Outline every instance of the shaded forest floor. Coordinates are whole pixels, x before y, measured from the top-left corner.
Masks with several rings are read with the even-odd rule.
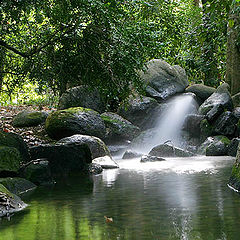
[[[6,132],[11,132],[16,133],[23,137],[24,141],[30,146],[39,146],[37,145],[48,143],[53,141],[48,137],[43,124],[34,127],[30,127],[18,128],[12,126],[12,121],[14,117],[15,116],[20,112],[24,110],[31,111],[36,110],[41,110],[50,113],[49,112],[55,109],[50,109],[47,107],[41,107],[41,109],[37,106],[23,105],[18,105],[14,106],[8,105],[10,106],[0,106],[0,129]]]

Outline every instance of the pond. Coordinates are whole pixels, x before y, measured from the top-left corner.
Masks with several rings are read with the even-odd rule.
[[[24,197],[25,202],[29,204],[28,208],[16,214],[9,219],[1,219],[0,224],[0,240],[83,240],[87,239],[98,240],[117,240],[121,239],[132,240],[175,240],[180,239],[185,240],[210,240],[223,239],[238,240],[240,235],[240,195],[228,188],[227,183],[230,174],[234,159],[229,157],[194,157],[188,158],[168,159],[164,162],[140,163],[139,159],[127,160],[119,160],[120,169],[112,170],[105,170],[102,174],[95,176],[91,179],[79,178],[70,179],[60,182],[54,187],[39,188],[32,195]],[[104,216],[113,218],[113,222],[106,222]]]

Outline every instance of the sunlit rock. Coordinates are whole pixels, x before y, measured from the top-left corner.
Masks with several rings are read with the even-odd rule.
[[[93,163],[101,165],[102,168],[105,169],[110,169],[119,168],[118,164],[109,156],[105,156],[103,157],[99,157],[92,160],[92,164]]]

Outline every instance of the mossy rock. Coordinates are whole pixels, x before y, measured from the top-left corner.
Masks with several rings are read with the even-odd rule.
[[[100,115],[103,120],[107,129],[107,134],[105,140],[109,142],[117,142],[125,140],[131,140],[135,137],[140,133],[140,129],[127,120],[118,115],[118,114],[110,112],[106,112]]]
[[[203,119],[200,123],[200,139],[203,141],[208,137],[212,135],[213,131],[213,126],[209,123],[207,119]]]
[[[236,158],[236,160],[232,169],[231,175],[229,181],[229,185],[238,191],[240,191],[240,146],[239,144]]]
[[[234,107],[239,107],[240,105],[240,93],[238,93],[233,96],[232,97]]]
[[[16,172],[19,170],[20,166],[21,159],[19,151],[16,148],[4,146],[0,146],[0,174],[3,172]]]
[[[36,111],[23,111],[19,113],[13,118],[13,122],[12,123],[14,127],[30,127],[40,125],[38,124],[44,123],[48,115],[46,112]]]
[[[200,146],[198,150],[198,154],[202,155],[211,156],[223,156],[228,155],[228,149],[231,142],[226,136],[224,136],[218,135],[220,136],[216,136],[207,138],[205,142]]]
[[[93,110],[85,108],[79,107],[74,108],[70,108],[63,110],[56,111],[50,114],[47,119],[45,125],[46,130],[49,136],[54,139],[58,140],[62,138],[71,136],[75,134],[79,134],[90,135],[102,138],[105,136],[106,130],[103,120],[101,118],[99,113]]]
[[[16,195],[10,192],[4,185],[0,184],[0,217],[2,217],[21,210],[24,209],[27,205]]]
[[[27,192],[36,188],[37,186],[33,183],[23,178],[15,177],[13,178],[10,177],[6,178],[0,178],[0,184],[4,185],[8,190],[17,195]]]
[[[1,145],[4,146],[13,147],[17,149],[20,153],[21,161],[26,162],[28,162],[30,159],[29,150],[27,144],[26,144],[21,136],[17,134],[13,133],[5,132],[0,130],[0,147]]]

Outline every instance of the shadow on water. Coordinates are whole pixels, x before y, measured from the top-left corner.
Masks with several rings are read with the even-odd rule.
[[[229,189],[226,184],[231,171],[233,158],[212,158],[200,159],[195,158],[182,160],[168,159],[169,166],[163,166],[159,163],[140,164],[139,159],[119,161],[120,169],[104,171],[101,175],[93,176],[94,186],[90,178],[80,179],[76,178],[61,182],[52,188],[39,188],[32,196],[25,200],[29,205],[26,211],[15,215],[10,222],[5,220],[0,222],[0,239],[17,240],[69,240],[76,239],[113,240],[117,239],[142,240],[168,239],[173,240],[181,239],[194,240],[200,239],[205,240],[227,239],[236,240],[240,237],[240,196]],[[113,223],[106,223],[104,216],[113,217]],[[203,163],[204,167],[198,170],[198,161]]]

